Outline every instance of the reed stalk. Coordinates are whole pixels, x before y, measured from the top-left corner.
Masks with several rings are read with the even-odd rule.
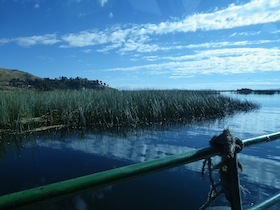
[[[33,129],[39,126],[45,126],[62,124],[68,127],[75,128],[79,128],[83,127],[88,128],[132,128],[145,125],[183,122],[184,123],[196,122],[221,118],[238,112],[249,111],[258,107],[258,105],[247,101],[242,101],[210,92],[198,91],[170,90],[154,90],[132,91],[100,91],[84,90],[78,91],[68,90],[66,91],[61,91],[39,92],[35,91],[17,92],[0,92],[0,129],[4,130],[7,129],[19,131]]]

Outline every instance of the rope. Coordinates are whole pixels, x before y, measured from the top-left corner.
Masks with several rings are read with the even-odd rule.
[[[203,178],[206,170],[206,165],[208,166],[208,170],[210,183],[210,189],[206,203],[199,210],[203,210],[209,207],[216,200],[219,195],[224,194],[226,198],[232,206],[232,197],[230,188],[231,188],[230,180],[228,172],[228,165],[229,160],[236,157],[235,154],[240,152],[243,148],[243,144],[241,140],[233,136],[233,135],[229,129],[225,129],[221,134],[217,136],[215,135],[210,141],[210,146],[218,147],[221,152],[221,161],[217,164],[213,166],[211,158],[208,158],[204,160],[201,173]],[[219,175],[219,181],[215,184],[213,177],[213,171],[218,169]],[[238,160],[238,167],[242,172],[243,168]]]

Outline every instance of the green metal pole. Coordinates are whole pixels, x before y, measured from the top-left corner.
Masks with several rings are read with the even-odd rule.
[[[261,143],[268,142],[279,139],[280,137],[280,132],[276,132],[268,135],[264,135],[257,137],[246,139],[242,141],[244,145],[244,147],[246,147],[257,144]]]
[[[271,197],[270,197],[264,201],[249,208],[246,210],[265,210],[270,208],[271,207],[272,207],[280,202],[280,192],[276,194]]]
[[[134,178],[142,176],[160,171],[193,162],[206,158],[214,156],[219,154],[218,149],[213,147],[207,147],[209,148],[195,150],[192,152],[184,154],[175,155],[159,159],[141,163],[139,163],[110,170],[76,178],[43,186],[9,194],[0,197],[0,209],[14,209],[18,207],[23,207],[39,203],[58,199],[65,196],[79,194],[79,193],[100,188]],[[280,138],[280,132],[272,134],[249,139],[243,140],[244,146],[249,146],[258,143],[274,140]]]
[[[56,200],[61,197],[78,194],[84,192],[124,181],[129,179],[138,177],[153,173],[199,160],[219,154],[219,150],[213,147],[207,147],[209,148],[195,150],[185,154],[175,155],[151,161],[135,164],[101,172],[85,176],[60,182],[47,185],[5,195],[0,197],[0,209],[14,209],[18,207],[24,207],[37,204],[43,202]]]

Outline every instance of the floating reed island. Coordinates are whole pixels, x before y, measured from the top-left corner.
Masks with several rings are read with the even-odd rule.
[[[69,90],[67,91],[57,91],[41,92],[37,91],[15,92],[0,92],[0,107],[1,111],[0,120],[0,130],[14,132],[27,132],[36,130],[60,127],[75,128],[113,129],[132,128],[144,126],[168,124],[173,123],[189,123],[220,119],[238,112],[246,112],[258,108],[257,104],[247,101],[243,101],[224,96],[210,91],[163,90],[120,91],[104,91],[82,90],[79,91]]]

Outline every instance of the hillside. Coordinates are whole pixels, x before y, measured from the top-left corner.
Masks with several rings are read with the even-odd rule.
[[[0,90],[20,90],[29,89],[45,91],[54,90],[61,89],[59,90],[68,89],[76,90],[83,89],[90,89],[99,90],[112,89],[105,83],[101,81],[97,80],[89,80],[85,78],[75,77],[77,78],[72,78],[62,77],[54,79],[46,78],[41,78],[28,73],[23,71],[0,68]]]
[[[0,68],[0,90],[2,89],[6,90],[6,89],[10,90],[11,89],[18,89],[14,87],[9,86],[11,85],[9,84],[12,79],[15,79],[21,81],[33,80],[37,79],[41,79],[41,78],[28,73],[23,71],[17,70],[13,70],[2,68]]]
[[[0,82],[8,82],[13,79],[17,79],[25,81],[25,80],[29,79],[33,80],[38,79],[40,79],[40,77],[35,76],[26,72],[25,72],[18,70],[12,70],[8,69],[0,68]]]

